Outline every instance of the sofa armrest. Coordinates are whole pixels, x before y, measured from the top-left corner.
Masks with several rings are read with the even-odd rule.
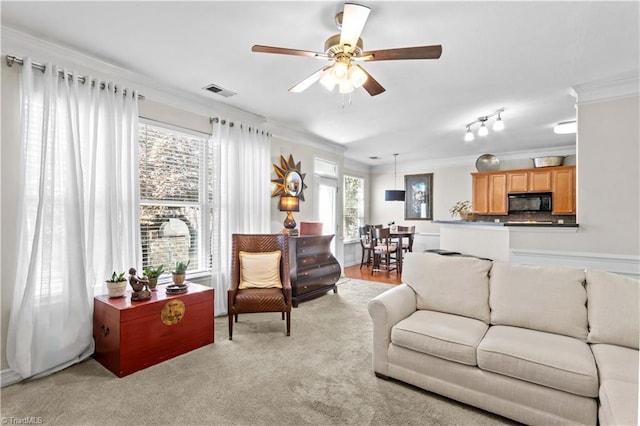
[[[375,372],[384,375],[388,375],[388,347],[391,340],[391,330],[393,326],[416,311],[416,294],[410,287],[405,284],[401,284],[373,298],[368,304],[368,310],[373,322],[373,367]]]

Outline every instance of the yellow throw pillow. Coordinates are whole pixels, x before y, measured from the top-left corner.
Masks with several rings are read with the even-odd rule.
[[[260,252],[258,253],[239,251],[240,265],[240,282],[239,289],[256,288],[282,288],[280,277],[280,265],[281,251],[267,252]]]

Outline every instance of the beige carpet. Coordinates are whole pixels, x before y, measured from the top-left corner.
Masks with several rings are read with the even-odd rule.
[[[226,317],[216,318],[215,343],[120,379],[92,359],[45,378],[3,388],[1,396],[3,423],[11,423],[11,418],[40,417],[44,425],[176,425],[180,424],[235,425],[330,425],[334,424],[371,425],[482,425],[513,424],[505,419],[395,381],[376,378],[372,370],[371,351],[371,320],[367,311],[367,301],[392,286],[356,280],[347,280],[339,285],[338,294],[329,293],[313,300],[302,302],[292,313],[291,337],[285,337],[285,326],[279,314],[242,314],[234,330],[234,340],[229,342]]]

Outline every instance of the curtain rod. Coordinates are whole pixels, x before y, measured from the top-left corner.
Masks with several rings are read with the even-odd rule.
[[[257,134],[262,133],[262,135],[266,135],[271,138],[272,134],[263,130],[258,129],[257,127],[253,128],[249,126],[248,128],[251,133],[255,130],[256,135]],[[209,119],[211,124],[212,123],[216,123],[220,122],[222,125],[226,125],[228,120],[223,119],[218,118],[220,117],[212,117]],[[234,127],[235,123],[230,121],[228,123],[230,127]],[[244,126],[241,122],[240,126],[241,130]]]
[[[6,55],[6,63],[8,67],[12,67],[13,64],[24,65],[24,62],[22,58],[19,58],[13,55]],[[40,71],[44,73],[46,69],[46,65],[35,62],[32,62],[32,68]],[[81,75],[80,75],[75,77],[80,83],[85,84],[87,78]],[[100,83],[99,85],[100,89],[105,89],[105,83]],[[64,76],[64,71],[60,70],[58,72],[59,76]],[[145,99],[144,95],[138,94],[138,99]],[[95,80],[90,82],[93,87],[96,83]],[[123,95],[127,95],[127,89],[123,90]],[[68,76],[74,76],[70,73],[67,73]]]

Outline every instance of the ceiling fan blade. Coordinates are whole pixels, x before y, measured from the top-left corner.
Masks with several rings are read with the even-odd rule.
[[[420,59],[436,59],[440,58],[442,51],[442,45],[432,45],[430,46],[422,46],[402,48],[379,50],[363,52],[361,56],[370,56],[370,58],[363,58],[363,60],[368,61],[391,60]]]
[[[349,47],[344,49],[348,53],[353,52],[359,39],[370,12],[370,8],[361,5],[350,3],[345,3],[342,19],[342,26],[340,40],[340,45],[348,45]]]
[[[363,85],[364,89],[372,96],[375,96],[384,92],[386,89],[379,84],[364,68],[358,65],[354,65],[361,69],[367,76],[367,79]]]
[[[313,84],[321,79],[325,72],[331,68],[331,66],[326,66],[300,82],[289,89],[289,92],[295,93],[299,93],[305,90]]]
[[[311,57],[328,58],[328,55],[322,53],[296,49],[285,48],[269,46],[259,45],[254,45],[251,50],[254,52],[280,54]]]

